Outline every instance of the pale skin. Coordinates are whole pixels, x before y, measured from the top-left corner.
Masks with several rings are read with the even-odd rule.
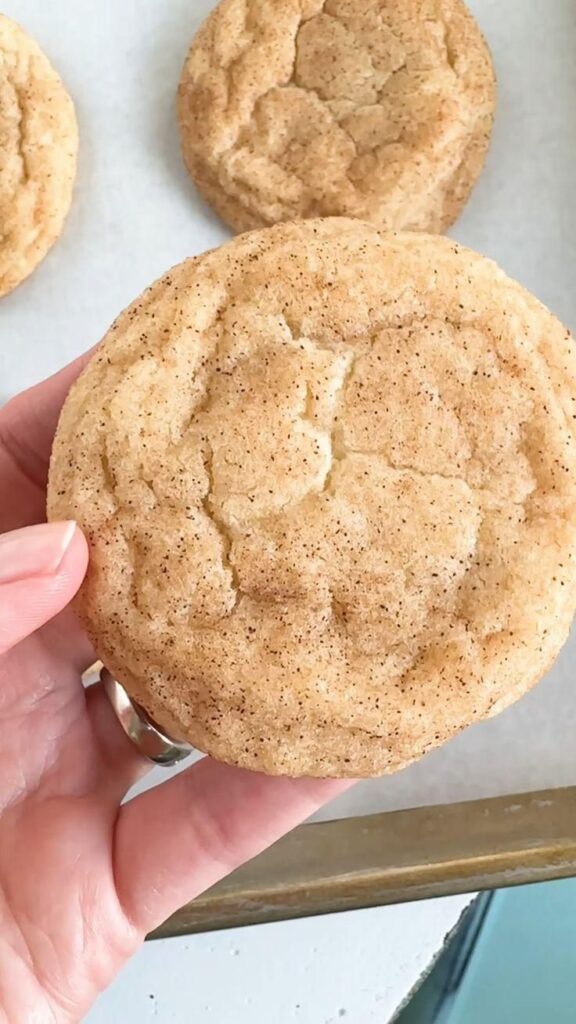
[[[59,374],[9,403],[0,413],[0,1024],[67,1024],[80,1020],[100,991],[106,987],[150,931],[176,909],[277,839],[348,785],[333,781],[274,779],[223,766],[207,759],[121,807],[123,796],[148,767],[118,726],[100,685],[84,690],[80,677],[95,655],[67,606],[83,580],[89,558],[85,539],[75,524],[44,524],[45,492],[50,447],[62,401],[85,360],[79,360]]]

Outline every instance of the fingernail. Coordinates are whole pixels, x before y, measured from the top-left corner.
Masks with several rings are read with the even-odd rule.
[[[51,575],[56,572],[73,538],[76,528],[75,522],[70,521],[36,525],[0,535],[0,584],[23,580],[34,577]]]

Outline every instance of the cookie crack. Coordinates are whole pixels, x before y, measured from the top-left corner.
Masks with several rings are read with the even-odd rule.
[[[242,593],[238,572],[232,558],[232,549],[234,541],[233,535],[223,517],[218,513],[214,499],[213,449],[207,441],[203,460],[209,486],[208,492],[202,499],[202,507],[205,514],[212,524],[217,532],[221,543],[222,565],[230,574],[234,596],[234,605],[228,610],[227,615],[231,615],[236,607]]]
[[[341,377],[335,397],[335,412],[333,424],[330,434],[331,462],[323,484],[321,493],[329,493],[332,487],[334,474],[338,467],[346,456],[346,452],[342,448],[342,426],[338,416],[342,402],[342,397],[354,372],[359,355],[350,349],[348,365]]]
[[[115,501],[116,482],[109,458],[108,452],[105,446],[101,453],[101,466],[105,485],[110,497]],[[112,417],[108,416],[109,423]]]
[[[18,87],[14,85],[14,92],[15,100],[19,113],[19,122],[17,132],[17,151],[20,159],[22,171],[21,178],[21,184],[25,185],[29,182],[31,177],[27,154],[24,139],[26,131],[27,117],[25,105],[20,94]]]
[[[446,63],[448,66],[454,73],[457,78],[461,78],[456,66],[456,55],[452,46],[451,46],[449,34],[449,27],[446,21],[442,20],[434,20],[427,22],[427,24],[438,25],[442,27],[442,43],[444,48]]]
[[[8,75],[6,81],[11,90],[13,96],[13,100],[18,113],[18,122],[15,135],[16,152],[19,158],[21,172],[20,174],[19,185],[25,185],[31,180],[31,176],[28,160],[28,155],[24,143],[24,138],[26,134],[27,123],[28,117],[26,109],[26,104],[21,94],[20,86]],[[27,66],[24,76],[26,80],[30,77],[30,64],[29,60]],[[0,48],[0,52],[5,52]]]
[[[347,447],[343,447],[339,456],[341,460],[359,455],[369,457],[377,456],[383,461],[388,469],[399,472],[404,472],[409,473],[418,478],[425,480],[439,478],[451,483],[458,483],[463,485],[473,494],[477,496],[477,491],[467,480],[464,476],[447,474],[437,471],[433,471],[427,472],[409,464],[398,463],[389,458],[382,449],[359,449]]]

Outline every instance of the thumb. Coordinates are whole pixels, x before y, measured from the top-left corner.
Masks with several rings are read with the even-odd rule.
[[[0,655],[5,653],[56,615],[68,604],[78,590],[86,571],[88,556],[86,540],[74,522],[60,522],[33,526],[0,535]]]

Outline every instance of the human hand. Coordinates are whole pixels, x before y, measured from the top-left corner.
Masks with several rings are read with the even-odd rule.
[[[83,361],[79,360],[56,376],[13,400],[0,414],[0,1023],[58,1024],[78,1021],[143,940],[146,933],[179,907],[281,836],[348,784],[331,781],[272,779],[218,764],[208,759],[120,807],[127,790],[148,769],[117,723],[100,684],[84,690],[80,674],[95,657],[67,605],[80,585],[89,559],[85,539],[73,524],[29,525],[44,521],[48,457],[60,406]]]

